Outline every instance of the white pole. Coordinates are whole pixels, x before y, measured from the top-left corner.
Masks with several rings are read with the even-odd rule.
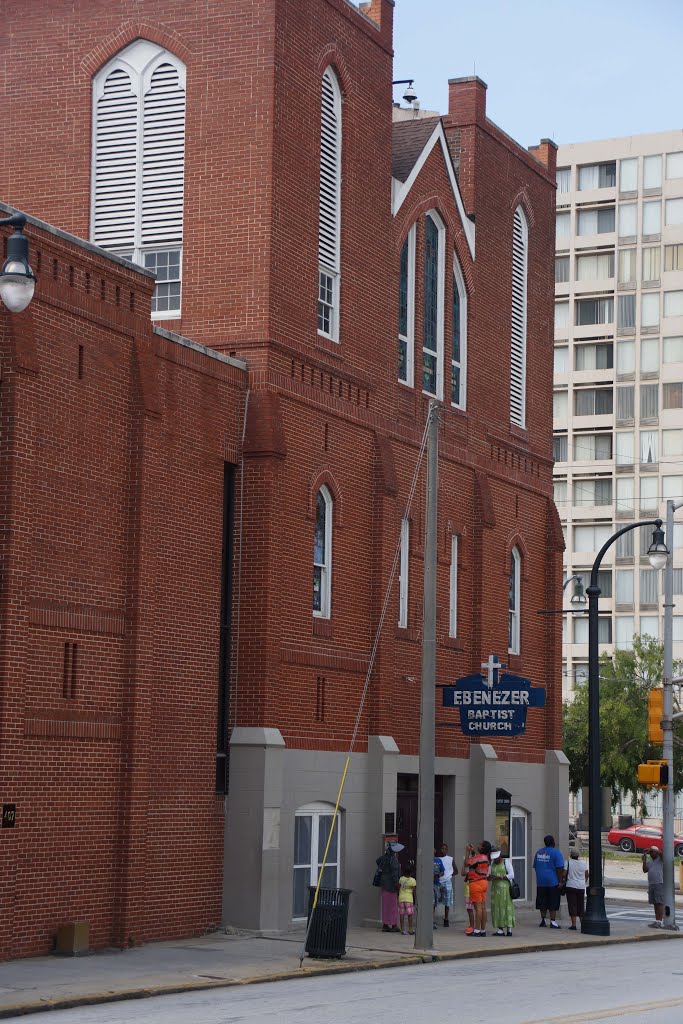
[[[666,538],[668,553],[664,573],[664,652],[663,675],[663,715],[661,724],[663,732],[663,744],[662,757],[668,762],[669,784],[662,792],[663,834],[663,874],[665,915],[664,924],[667,929],[677,930],[675,908],[674,847],[673,710],[673,652],[672,648],[673,636],[673,557],[674,511],[680,505],[669,499],[667,503],[666,524]]]

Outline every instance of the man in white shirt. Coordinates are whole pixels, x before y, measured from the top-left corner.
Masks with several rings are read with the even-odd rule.
[[[440,901],[444,907],[444,916],[443,927],[449,927],[449,909],[454,905],[453,886],[453,876],[459,873],[452,856],[448,855],[448,844],[442,843],[440,849],[439,857],[443,864],[444,868],[444,874],[440,877],[441,895]]]

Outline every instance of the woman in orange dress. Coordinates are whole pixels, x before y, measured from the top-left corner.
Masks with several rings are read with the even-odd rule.
[[[466,934],[472,936],[485,936],[487,919],[486,904],[490,863],[491,844],[484,840],[479,845],[477,851],[471,843],[466,846],[462,873],[469,886],[469,897],[474,909],[474,927],[466,929]]]

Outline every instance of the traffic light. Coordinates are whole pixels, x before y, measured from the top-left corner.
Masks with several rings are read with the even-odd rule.
[[[648,693],[648,740],[653,743],[660,744],[663,742],[663,732],[661,726],[661,722],[663,715],[663,691],[661,688],[651,689]]]
[[[645,764],[638,765],[638,780],[640,784],[649,788],[667,788],[669,781],[669,769],[667,760],[650,760]]]

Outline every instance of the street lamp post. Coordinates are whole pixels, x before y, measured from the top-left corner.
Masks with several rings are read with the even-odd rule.
[[[14,233],[7,239],[7,257],[0,271],[0,298],[10,312],[21,312],[27,307],[33,296],[36,280],[28,261],[29,250],[28,241],[23,232],[27,217],[20,213],[16,213],[0,219],[0,225],[8,225],[14,227]]]
[[[661,518],[629,524],[612,535],[599,551],[592,566],[590,584],[587,589],[588,603],[589,689],[588,737],[589,849],[589,884],[585,914],[581,922],[581,931],[585,934],[605,936],[610,935],[610,928],[605,909],[605,892],[603,883],[601,847],[600,750],[599,692],[598,603],[601,590],[597,582],[600,565],[607,550],[622,535],[630,531],[649,526],[654,526],[653,537],[648,553],[652,568],[663,568],[668,553],[664,540]]]
[[[662,813],[663,817],[662,838],[663,875],[665,915],[665,927],[676,931],[674,860],[674,829],[673,726],[673,554],[674,514],[677,509],[683,507],[683,501],[674,502],[671,498],[667,501],[666,536],[669,551],[666,561],[664,576],[664,637],[662,729],[663,733],[662,758],[668,762],[669,784],[662,792]]]

